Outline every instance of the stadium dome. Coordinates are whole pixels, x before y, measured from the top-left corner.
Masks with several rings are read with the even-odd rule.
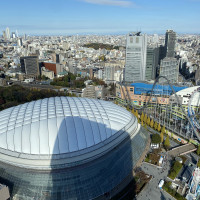
[[[32,198],[49,199],[92,199],[102,196],[106,193],[109,193],[125,179],[132,171],[134,167],[140,158],[147,144],[148,137],[144,130],[139,126],[136,119],[131,113],[120,107],[110,102],[98,100],[82,98],[57,97],[34,101],[7,109],[0,112],[0,177],[7,182],[12,183],[12,195],[17,198],[24,199]],[[116,160],[114,167],[110,167],[111,163],[112,159]],[[112,183],[108,181],[113,177]],[[117,174],[120,176],[113,178]]]

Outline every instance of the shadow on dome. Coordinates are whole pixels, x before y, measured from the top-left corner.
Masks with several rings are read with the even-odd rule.
[[[132,128],[134,125],[137,129],[137,122],[133,123],[125,129],[118,130],[111,128],[103,122],[97,120],[98,116],[94,119],[89,119],[76,116],[69,116],[67,117],[57,117],[54,123],[57,124],[56,132],[53,130],[49,131],[48,141],[51,157],[46,155],[47,160],[50,159],[50,164],[51,170],[46,168],[42,169],[32,168],[21,168],[9,165],[0,165],[0,176],[4,183],[12,188],[11,195],[13,199],[28,200],[77,200],[100,199],[119,199],[126,193],[125,199],[133,199],[135,190],[133,176],[133,169],[137,166],[138,162],[142,159],[144,150],[148,142],[148,135],[143,128],[139,129],[137,133]],[[51,125],[49,122],[48,129],[51,129]]]
[[[118,199],[126,193],[125,199],[132,199],[135,195],[135,182],[133,176],[133,170],[141,158],[142,155],[147,144],[148,137],[144,130],[140,129],[138,133],[132,138],[130,138],[130,134],[126,131],[118,131],[114,129],[110,129],[112,136],[108,137],[110,128],[103,123],[97,122],[95,119],[91,120],[75,116],[73,117],[69,117],[65,117],[59,127],[58,136],[55,141],[53,153],[56,154],[52,157],[51,164],[52,169],[49,175],[48,185],[42,192],[42,199],[61,200],[70,200],[107,199]],[[63,134],[63,130],[67,130],[67,134],[66,141],[62,141],[60,136]],[[58,161],[58,151],[63,152],[67,150],[69,153],[62,153],[63,158]]]

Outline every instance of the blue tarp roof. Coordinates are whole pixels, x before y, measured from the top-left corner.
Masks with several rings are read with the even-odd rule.
[[[143,83],[133,83],[130,85],[134,87],[134,94],[136,94],[140,95],[146,93],[144,94],[148,93],[150,94],[153,87],[153,84]],[[159,94],[170,95],[172,94],[172,90],[170,86],[168,85],[162,85],[156,84],[154,88],[154,94]],[[185,86],[184,87],[174,86],[173,85],[173,90],[174,88],[175,92],[177,92],[186,88],[189,88]]]

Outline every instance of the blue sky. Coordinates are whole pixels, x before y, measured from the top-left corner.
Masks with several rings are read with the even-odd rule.
[[[115,34],[126,33],[130,31],[136,31],[140,30],[147,33],[164,33],[168,29],[172,29],[179,33],[200,33],[200,0],[1,0],[0,19],[0,35],[7,26],[12,31],[18,30],[19,34],[30,34],[41,35],[39,34],[54,35],[85,34]]]

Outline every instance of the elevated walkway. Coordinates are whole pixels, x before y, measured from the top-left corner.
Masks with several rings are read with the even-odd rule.
[[[191,152],[196,151],[197,148],[192,144],[187,144],[174,148],[168,152],[168,156],[169,155],[174,157],[186,154]]]

